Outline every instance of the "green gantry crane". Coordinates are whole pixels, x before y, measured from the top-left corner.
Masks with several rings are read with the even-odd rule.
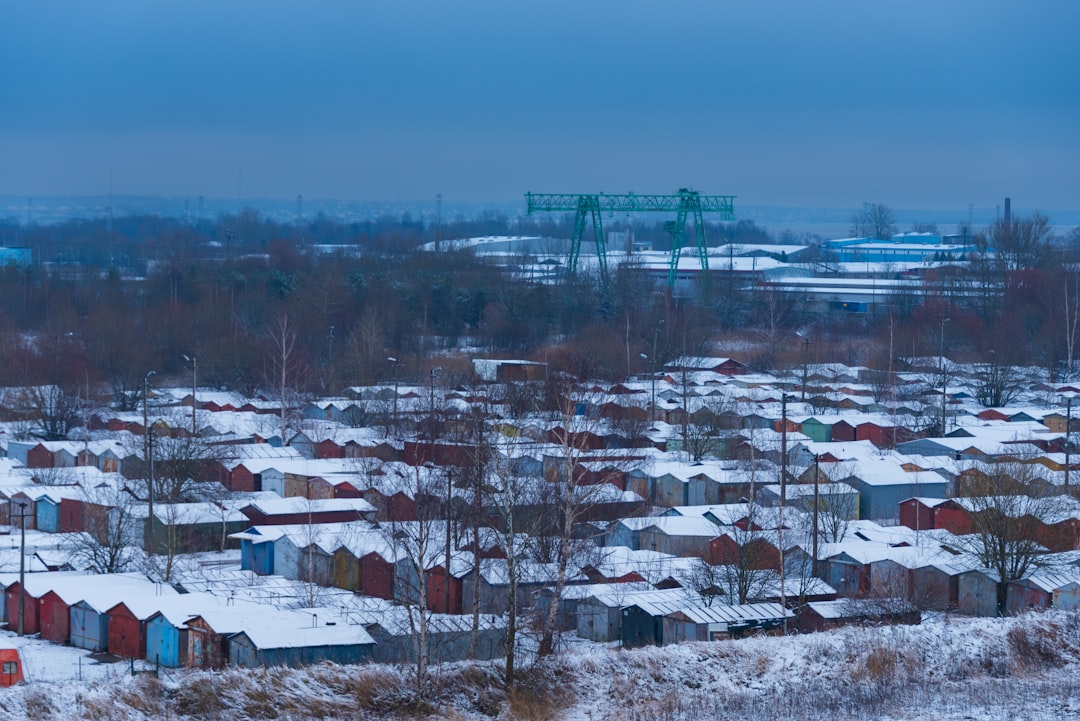
[[[695,224],[697,250],[703,271],[708,269],[703,213],[719,214],[721,220],[734,220],[733,196],[706,196],[687,189],[681,189],[674,195],[641,194],[552,194],[526,193],[528,213],[547,211],[576,213],[567,270],[571,274],[576,273],[581,244],[587,223],[591,218],[594,240],[597,251],[602,286],[606,288],[608,284],[607,256],[602,221],[602,212],[660,212],[675,213],[677,219],[664,222],[664,230],[672,235],[672,251],[668,279],[668,286],[674,286],[681,250],[685,242],[687,216],[692,216]]]

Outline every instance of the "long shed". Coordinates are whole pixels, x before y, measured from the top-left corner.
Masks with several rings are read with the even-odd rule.
[[[283,666],[296,667],[325,662],[352,664],[364,662],[370,658],[375,641],[362,625],[338,625],[334,621],[321,625],[313,624],[306,614],[293,614],[296,618],[289,620],[275,619],[268,623],[253,622],[240,632],[229,638],[229,658],[240,667],[254,667]]]
[[[752,631],[778,632],[783,630],[786,621],[794,618],[794,613],[778,603],[760,603],[756,604],[731,605],[689,606],[667,614],[663,618],[663,644],[696,641],[712,641],[736,638]]]

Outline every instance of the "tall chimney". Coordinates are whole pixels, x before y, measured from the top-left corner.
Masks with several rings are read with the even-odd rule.
[[[1006,196],[1004,206],[1004,228],[1007,233],[1011,232],[1011,198]]]

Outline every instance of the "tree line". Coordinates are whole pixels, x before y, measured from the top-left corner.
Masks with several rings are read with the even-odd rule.
[[[32,248],[32,265],[0,269],[0,293],[6,312],[0,319],[0,365],[10,385],[54,384],[80,396],[106,396],[121,408],[133,408],[147,370],[182,379],[190,372],[185,356],[198,359],[199,383],[248,393],[274,383],[274,331],[286,316],[295,335],[294,373],[297,390],[330,395],[347,386],[392,378],[422,380],[434,353],[465,347],[490,355],[529,357],[579,377],[615,379],[656,369],[676,355],[706,353],[714,340],[738,340],[751,364],[772,368],[832,360],[889,368],[892,356],[948,353],[970,358],[993,356],[1002,363],[1028,363],[1059,370],[1074,363],[1080,284],[1076,263],[1080,234],[1055,238],[1049,219],[1039,214],[999,222],[972,234],[973,253],[966,267],[943,266],[926,277],[928,292],[898,295],[888,304],[862,316],[817,314],[797,294],[748,290],[745,280],[720,271],[701,278],[690,293],[672,294],[634,267],[617,267],[606,296],[587,274],[544,284],[517,277],[463,250],[417,251],[432,239],[504,234],[568,237],[572,217],[511,218],[493,214],[435,224],[406,216],[347,223],[320,216],[301,226],[281,224],[249,211],[194,223],[157,217],[117,218],[108,229],[102,221],[74,221],[45,227],[0,223],[0,239]],[[711,227],[709,237],[766,241],[770,236],[750,221]],[[890,225],[888,208],[881,207],[869,218],[852,221]],[[636,235],[666,236],[658,225],[634,229]]]

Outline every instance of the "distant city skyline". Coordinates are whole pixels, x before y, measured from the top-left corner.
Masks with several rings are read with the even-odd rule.
[[[1080,23],[1080,4],[913,0],[900,6],[849,0],[810,4],[795,0],[719,3],[689,0],[662,5],[639,0],[521,4],[481,0],[371,4],[334,0],[302,6],[277,0],[249,3],[112,0],[92,4],[66,0],[7,8],[0,66],[6,68],[0,124],[0,196],[161,196],[177,198],[294,198],[413,203],[442,195],[445,202],[517,203],[525,192],[671,192],[684,185],[714,194],[734,194],[740,206],[857,207],[864,201],[941,211],[993,207],[1010,195],[1017,209],[1080,210],[1076,168],[1080,167],[1080,51],[1072,36]]]
[[[338,199],[304,198],[301,209],[294,198],[202,198],[201,211],[198,197],[108,196],[49,196],[27,197],[0,194],[0,221],[14,221],[24,227],[29,220],[36,224],[51,224],[74,219],[104,220],[110,213],[115,218],[150,214],[176,218],[215,220],[243,209],[255,209],[265,218],[285,224],[308,223],[321,214],[345,224],[381,217],[398,218],[405,214],[429,224],[435,223],[439,206],[444,220],[449,223],[462,219],[474,220],[487,213],[496,212],[512,219],[526,213],[524,198],[503,202],[447,201],[438,206],[434,197],[412,201],[353,201]],[[827,239],[846,237],[850,231],[852,215],[859,209],[741,204],[736,200],[736,220],[750,220],[771,233],[778,240],[784,231],[814,235]],[[969,218],[977,230],[986,226],[1002,215],[1003,203],[988,207],[937,209],[893,208],[898,233],[911,232],[916,225],[934,224],[941,233],[959,232]],[[1047,211],[1056,232],[1062,236],[1080,225],[1080,210],[1030,208],[1019,204],[1013,198],[1013,214],[1025,215],[1035,210]],[[636,217],[635,222],[646,224],[663,220],[650,215]],[[612,216],[608,221],[616,230],[626,218]]]

